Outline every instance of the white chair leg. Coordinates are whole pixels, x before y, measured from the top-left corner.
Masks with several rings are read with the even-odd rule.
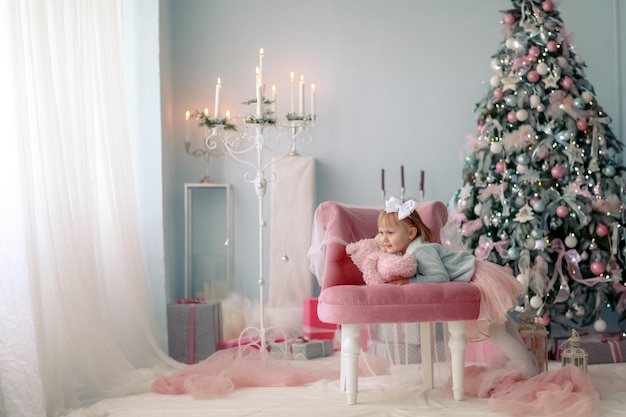
[[[464,380],[465,350],[466,346],[465,331],[466,325],[465,321],[453,321],[448,323],[448,329],[450,333],[449,346],[450,350],[452,375],[452,387],[454,399],[459,401],[463,399],[464,393]]]
[[[346,393],[348,405],[356,404],[358,389],[358,360],[361,347],[359,342],[360,328],[360,324],[342,324],[341,332],[342,336],[341,353],[341,367],[340,384],[342,388]]]
[[[421,361],[423,381],[424,386],[429,389],[434,389],[433,363],[433,346],[432,327],[432,323],[428,322],[423,322],[419,324],[421,352]]]

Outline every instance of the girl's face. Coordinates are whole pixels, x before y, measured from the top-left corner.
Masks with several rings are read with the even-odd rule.
[[[407,224],[401,223],[383,225],[379,227],[379,237],[383,247],[387,253],[399,253],[404,254],[409,245],[415,237],[417,233],[416,227],[409,227]]]

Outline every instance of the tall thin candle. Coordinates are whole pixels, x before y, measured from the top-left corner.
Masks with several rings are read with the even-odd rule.
[[[315,84],[311,84],[311,111],[310,109],[311,115],[311,119],[314,120],[315,120],[315,113],[316,101],[316,97],[315,92],[316,94],[316,88]]]
[[[276,112],[276,85],[272,85],[271,89],[272,99],[271,97],[272,103],[271,108],[273,113],[275,114]]]
[[[217,119],[219,118],[220,110],[220,105],[221,85],[221,80],[218,76],[215,93],[215,99],[214,118]]]
[[[299,86],[299,114],[300,116],[304,116],[304,88],[305,86],[304,81],[304,77],[305,76],[301,75]]]
[[[294,80],[295,76],[294,71],[290,72],[290,113],[294,113],[295,100],[294,91]]]
[[[185,122],[186,127],[186,131],[185,142],[190,142],[190,122],[189,124],[190,118],[190,111],[186,111],[185,115],[185,119],[186,123]]]
[[[420,173],[420,185],[419,189],[422,193],[424,190],[424,182],[425,174],[424,170],[421,170]]]
[[[405,186],[405,182],[404,171],[404,167],[405,166],[401,165],[401,186],[404,190]]]
[[[385,171],[383,168],[381,171],[381,189],[384,194],[385,188]]]
[[[256,88],[256,116],[261,119],[262,111],[262,100],[263,102],[262,86],[261,82],[257,79]]]
[[[260,83],[263,85],[263,64],[264,52],[263,48],[260,48],[259,53],[259,75],[258,73]]]

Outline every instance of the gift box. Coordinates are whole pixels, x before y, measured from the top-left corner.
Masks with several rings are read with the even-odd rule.
[[[585,350],[588,354],[588,364],[596,364],[617,363],[626,362],[626,341],[621,334],[607,335],[595,334],[589,335],[582,335],[580,340],[579,347]],[[550,358],[560,362],[562,359],[561,353],[568,347],[568,339],[553,339]]]
[[[299,337],[298,339],[279,342],[273,342],[269,344],[269,351],[280,354],[291,354],[293,359],[313,359],[332,355],[334,351],[332,340],[311,340],[307,341]]]
[[[420,325],[428,325],[428,323],[385,323],[377,325],[377,330],[375,335],[375,339],[396,343],[402,343],[420,345]],[[444,338],[444,330],[443,323],[437,322],[434,326],[434,339],[441,342]]]
[[[306,298],[303,302],[303,335],[306,340],[333,340],[339,325],[333,324],[325,323],[320,320],[317,314],[318,298]]]
[[[421,363],[421,346],[417,344],[407,343],[391,343],[379,340],[371,341],[370,349],[375,356],[384,357],[388,360],[390,364],[396,365],[407,364],[417,364]],[[434,345],[433,361],[442,362],[446,360],[446,344],[442,341],[436,341]]]
[[[167,305],[168,349],[169,355],[177,361],[189,364],[196,363],[207,358],[219,349],[222,343],[222,327],[221,302],[208,303],[200,299],[182,299]]]
[[[293,343],[291,347],[294,359],[311,359],[328,356],[332,355],[334,351],[333,346],[333,340],[310,340],[305,342],[299,341]]]

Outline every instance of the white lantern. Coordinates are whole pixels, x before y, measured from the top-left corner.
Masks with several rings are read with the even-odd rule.
[[[535,315],[529,308],[525,308],[520,315],[520,323],[518,326],[518,331],[524,342],[528,351],[535,357],[539,372],[547,371],[547,365],[548,351],[547,347],[548,343],[548,332],[545,327],[540,324],[535,322]]]
[[[577,330],[572,329],[572,336],[568,340],[568,347],[564,349],[561,355],[562,361],[562,366],[565,366],[571,364],[575,366],[584,372],[587,372],[588,358],[588,353],[584,349],[580,347],[580,335],[575,331]]]

